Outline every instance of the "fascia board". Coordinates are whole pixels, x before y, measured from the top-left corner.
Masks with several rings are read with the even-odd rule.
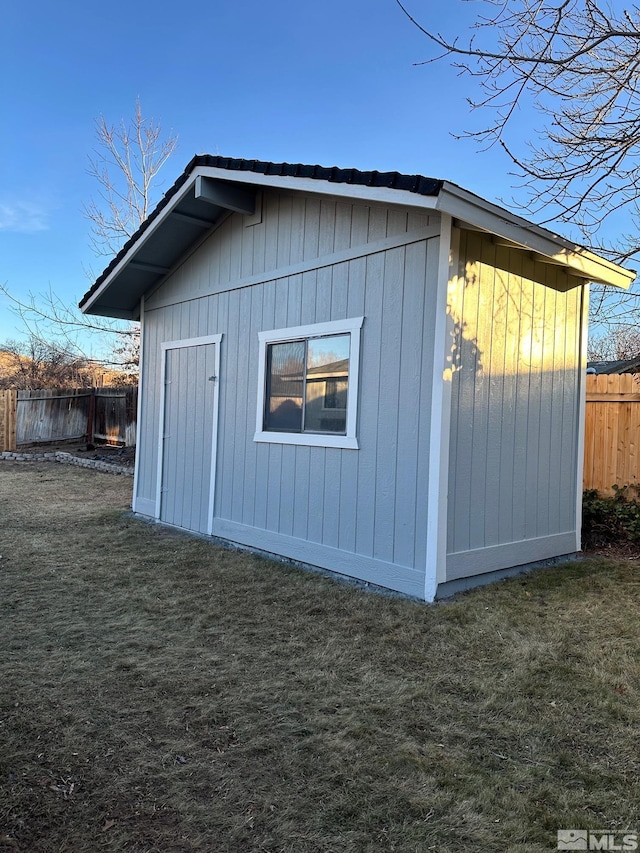
[[[235,183],[246,183],[261,187],[290,190],[372,202],[378,202],[432,210],[436,208],[437,196],[425,196],[410,191],[381,187],[368,187],[363,185],[333,182],[319,179],[290,176],[265,175],[251,171],[239,172],[204,166],[198,168],[197,172],[204,176]]]
[[[90,309],[134,258],[153,234],[158,230],[184,197],[191,190],[197,175],[197,170],[189,178],[167,205],[135,242],[108,276],[82,307],[82,313],[90,313]]]
[[[525,220],[446,181],[438,197],[437,208],[453,217],[489,233],[506,239],[524,248],[542,255],[554,263],[563,266],[569,271],[590,281],[614,286],[625,289],[629,288],[637,274],[633,271],[627,270],[575,244]]]

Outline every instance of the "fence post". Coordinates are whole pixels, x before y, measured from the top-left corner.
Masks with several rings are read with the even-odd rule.
[[[16,424],[17,394],[17,390],[0,391],[0,452],[5,451],[14,451],[16,448]]]
[[[92,387],[89,400],[88,419],[86,440],[88,444],[92,444],[94,437],[95,404],[95,395],[96,389]]]

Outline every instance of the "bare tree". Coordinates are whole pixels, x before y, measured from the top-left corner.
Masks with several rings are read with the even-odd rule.
[[[91,387],[95,382],[95,370],[81,358],[52,344],[48,344],[30,336],[24,341],[9,340],[0,345],[0,388],[25,389],[75,387]]]
[[[115,255],[148,216],[152,200],[152,191],[156,189],[158,173],[176,149],[177,137],[171,132],[164,137],[160,123],[144,117],[138,97],[133,118],[128,122],[123,119],[116,125],[108,123],[102,114],[96,121],[97,147],[89,158],[88,174],[96,180],[100,187],[98,201],[92,199],[84,208],[85,214],[91,223],[90,232],[91,245],[96,255]]]
[[[509,156],[521,179],[522,207],[545,223],[558,220],[576,226],[589,243],[615,261],[622,262],[640,253],[640,9],[636,4],[623,8],[603,0],[477,0],[478,13],[468,35],[439,33],[415,18],[401,0],[395,2],[426,37],[434,53],[419,65],[448,59],[461,74],[470,76],[478,97],[467,99],[472,109],[482,111],[487,118],[479,130],[465,130],[458,135],[474,138],[482,149],[499,143]],[[628,223],[619,241],[607,241],[601,237],[603,224],[610,218]],[[631,294],[618,304],[618,321],[625,323],[626,308],[637,308],[637,296]],[[607,300],[597,294],[593,304],[600,317]],[[536,140],[523,147],[523,122]]]
[[[72,360],[88,365],[98,365],[134,375],[138,371],[140,333],[138,324],[103,318],[85,317],[75,305],[67,305],[51,289],[38,295],[30,294],[23,300],[14,296],[6,285],[0,284],[0,292],[6,296],[10,303],[10,309],[19,321],[32,348],[37,347],[41,351],[57,352]]]
[[[632,325],[622,325],[614,328],[606,335],[589,339],[588,355],[589,361],[600,361],[623,360],[635,358],[640,355],[640,327]]]

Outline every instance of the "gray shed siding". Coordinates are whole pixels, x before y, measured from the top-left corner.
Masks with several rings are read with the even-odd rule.
[[[462,232],[456,295],[450,308],[453,328],[453,362],[448,511],[447,580],[539,560],[576,550],[576,524],[581,345],[582,286],[561,292],[552,287],[575,285],[560,268],[537,263],[474,232]]]
[[[265,191],[261,222],[248,227],[240,214],[229,216],[145,303],[140,456],[135,507],[139,512],[155,515],[162,342],[222,333],[214,534],[420,596],[424,595],[430,402],[433,371],[432,339],[436,320],[435,297],[438,256],[438,217],[400,209]],[[361,339],[357,450],[255,443],[259,331],[365,316]]]

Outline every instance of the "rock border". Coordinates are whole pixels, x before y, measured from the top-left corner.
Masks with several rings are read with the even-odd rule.
[[[89,468],[109,473],[130,476],[134,476],[134,471],[133,467],[114,464],[96,460],[73,456],[71,453],[60,451],[53,452],[25,453],[13,451],[4,451],[0,453],[0,460],[33,462],[40,461],[56,462],[85,468]]]

